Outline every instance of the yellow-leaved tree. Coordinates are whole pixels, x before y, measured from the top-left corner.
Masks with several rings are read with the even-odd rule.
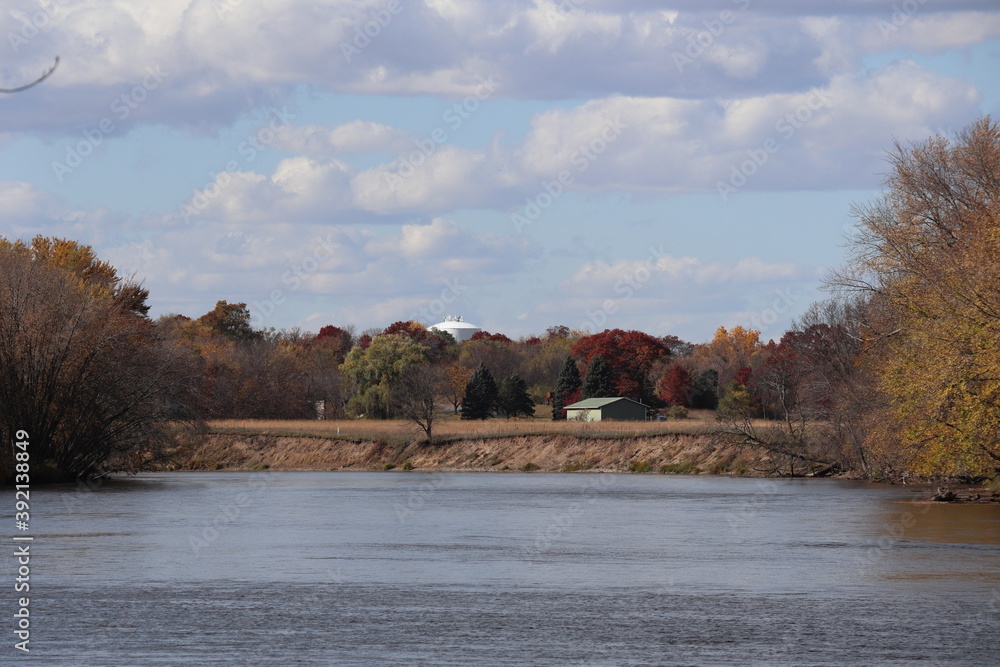
[[[985,116],[950,140],[939,137],[905,147],[897,142],[888,158],[893,169],[886,181],[886,192],[872,203],[855,208],[860,227],[851,240],[852,257],[848,268],[834,278],[836,286],[866,293],[879,308],[868,340],[886,406],[871,434],[873,451],[891,454],[900,469],[923,475],[985,475],[1000,468],[1000,126]]]

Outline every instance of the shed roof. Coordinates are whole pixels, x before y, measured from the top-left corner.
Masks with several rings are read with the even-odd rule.
[[[593,409],[600,408],[619,401],[628,401],[646,408],[645,405],[626,397],[611,397],[607,398],[591,398],[585,399],[564,407],[564,409]]]

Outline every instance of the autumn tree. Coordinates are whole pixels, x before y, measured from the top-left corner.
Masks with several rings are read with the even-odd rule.
[[[675,406],[690,407],[693,381],[689,372],[680,363],[673,363],[659,379],[656,388],[658,398],[669,406]]]
[[[443,380],[442,391],[445,398],[452,404],[455,414],[458,414],[458,409],[464,399],[466,387],[472,375],[473,371],[459,364],[451,364],[445,368]]]
[[[485,338],[474,340],[469,340],[462,343],[459,358],[462,364],[474,369],[483,364],[494,377],[506,377],[514,373],[520,373],[523,359],[517,346],[511,343]]]
[[[542,399],[549,392],[554,392],[557,384],[560,372],[572,346],[573,340],[569,338],[567,329],[567,336],[548,336],[538,339],[537,343],[526,342],[523,348],[524,362],[520,373],[534,393],[537,398]]]
[[[455,344],[454,338],[450,333],[433,329],[427,329],[422,323],[412,321],[398,321],[389,325],[380,335],[403,335],[422,345],[427,348],[430,360],[434,363],[448,355],[448,349]]]
[[[838,288],[866,295],[880,307],[865,344],[880,351],[873,358],[879,377],[879,388],[889,400],[881,427],[870,434],[872,448],[897,451],[904,467],[919,474],[980,475],[1000,468],[1000,329],[1000,126],[986,116],[958,134],[954,142],[938,136],[906,147],[897,141],[887,157],[892,169],[885,182],[886,192],[872,203],[855,207],[858,228],[851,240],[851,264],[832,280]]]
[[[717,408],[718,418],[722,420],[730,420],[747,421],[753,419],[755,411],[752,398],[745,386],[734,381],[729,384]]]
[[[581,380],[576,361],[571,357],[567,357],[560,372],[555,391],[552,407],[552,420],[566,420],[566,414],[563,408],[577,401],[580,396]]]
[[[498,388],[497,403],[497,412],[502,416],[508,418],[522,416],[533,417],[535,404],[528,394],[527,384],[519,375],[514,374],[502,380]]]
[[[347,353],[351,350],[353,337],[351,330],[353,327],[346,329],[330,325],[326,325],[320,329],[313,340],[314,346],[323,350],[328,351],[337,359],[337,363],[342,363]]]
[[[718,374],[718,387],[722,389],[737,380],[737,375],[744,369],[750,369],[758,362],[761,345],[758,331],[737,326],[729,330],[721,325],[709,343],[698,346],[692,354],[693,361],[703,370],[712,369]]]
[[[666,335],[659,338],[663,344],[670,352],[670,356],[675,359],[687,357],[691,356],[697,347],[692,343],[685,341],[674,335]]]
[[[320,368],[307,363],[307,359],[299,357],[300,350],[293,345],[282,340],[279,333],[248,341],[232,342],[206,355],[210,371],[211,403],[212,417],[224,418],[301,419],[315,417],[314,401],[328,398],[326,391],[321,391],[319,374]]]
[[[558,339],[568,340],[572,338],[572,330],[568,327],[564,325],[555,325],[547,328],[544,334],[544,339],[548,341]]]
[[[253,340],[257,335],[250,325],[251,315],[245,303],[237,303],[229,304],[226,300],[221,300],[216,303],[215,308],[201,317],[198,321],[217,334],[234,341],[246,341]]]
[[[377,335],[365,349],[357,346],[349,352],[341,368],[342,373],[351,386],[352,394],[347,405],[349,415],[383,419],[392,416],[392,392],[394,384],[410,366],[428,362],[428,349],[404,335]]]
[[[498,390],[495,379],[485,365],[480,365],[472,375],[466,387],[461,419],[465,420],[478,419],[487,419],[493,416],[496,409]]]
[[[871,392],[872,381],[861,342],[867,328],[868,315],[864,304],[853,301],[832,300],[812,305],[776,345],[771,343],[757,351],[757,370],[737,374],[748,386],[732,382],[719,404],[719,416],[727,425],[731,442],[768,451],[776,467],[772,472],[782,474],[844,470],[870,471],[872,458],[864,443],[868,410],[878,402]],[[753,419],[762,413],[766,420]]]
[[[588,366],[596,356],[600,355],[612,370],[612,395],[628,397],[650,405],[655,399],[654,392],[648,377],[650,371],[656,361],[671,354],[662,341],[643,332],[613,329],[579,339],[573,346],[572,355]]]
[[[188,406],[193,372],[186,356],[160,340],[146,315],[145,290],[133,281],[119,277],[111,266],[97,258],[90,247],[66,240],[37,237],[29,244],[0,238],[0,435],[9,444],[20,429],[28,433],[31,451],[31,482],[99,475],[113,471],[135,471],[160,454],[171,438],[165,422],[193,418]],[[10,449],[0,460],[0,481],[15,481],[15,453]]]
[[[494,334],[487,331],[478,331],[468,340],[472,341],[487,340],[505,344],[509,344],[514,342],[509,337],[501,333],[496,333]]]

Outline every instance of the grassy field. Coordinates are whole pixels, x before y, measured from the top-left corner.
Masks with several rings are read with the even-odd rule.
[[[547,406],[539,406],[534,419],[500,419],[464,421],[454,414],[441,415],[434,425],[434,439],[488,438],[524,435],[569,434],[587,437],[612,437],[677,433],[702,434],[717,430],[719,426],[713,411],[692,411],[689,418],[681,420],[636,422],[587,422],[553,421],[549,418],[550,410]],[[360,440],[380,439],[390,441],[408,440],[422,436],[422,432],[414,423],[403,420],[279,420],[232,419],[209,421],[210,431],[226,433],[260,433],[291,436],[306,436]]]

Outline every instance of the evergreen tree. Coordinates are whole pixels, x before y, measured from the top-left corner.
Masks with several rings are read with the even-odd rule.
[[[466,387],[465,395],[462,405],[462,419],[487,419],[493,416],[498,396],[498,389],[494,378],[484,364],[480,364],[470,379]]]
[[[528,394],[526,382],[516,373],[502,380],[498,393],[498,411],[502,416],[510,418],[522,415],[530,417],[534,416],[534,402]]]
[[[611,369],[605,361],[602,355],[596,355],[590,363],[583,386],[583,394],[584,398],[598,398],[611,397],[616,395],[614,391],[612,373]]]
[[[567,405],[575,402],[581,385],[581,380],[575,360],[571,357],[567,357],[566,361],[561,369],[554,394],[552,410],[552,420],[564,420],[566,416],[563,408]]]
[[[715,370],[709,369],[699,374],[694,380],[692,386],[692,397],[690,403],[690,407],[697,409],[716,409],[718,402],[718,374]]]

